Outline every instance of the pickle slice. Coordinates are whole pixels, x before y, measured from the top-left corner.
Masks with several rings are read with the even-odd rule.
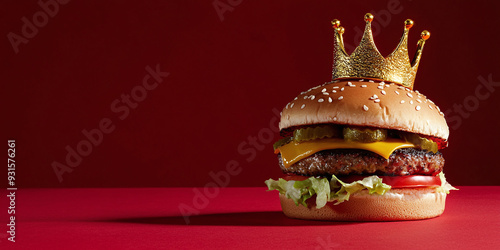
[[[292,137],[284,137],[286,138],[282,138],[274,143],[273,145],[273,149],[275,150],[280,147],[289,143],[292,141]]]
[[[339,137],[340,139],[341,135],[340,128],[336,126],[323,125],[325,126],[310,127],[298,129],[294,131],[293,136],[293,140],[297,142],[305,141],[324,138]]]
[[[438,147],[437,143],[433,141],[426,138],[421,137],[416,134],[411,133],[407,133],[401,132],[401,137],[408,142],[412,143],[419,147],[421,149],[430,151],[434,153],[438,152]]]
[[[386,140],[387,138],[387,130],[385,129],[376,129],[364,128],[362,129],[358,128],[344,127],[343,132],[344,140],[350,141],[354,141],[366,143]]]

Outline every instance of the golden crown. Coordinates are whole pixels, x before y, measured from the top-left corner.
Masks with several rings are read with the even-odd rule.
[[[430,33],[425,29],[421,34],[421,38],[417,44],[417,50],[411,63],[408,54],[407,43],[409,30],[414,24],[413,20],[407,19],[404,24],[404,31],[400,41],[397,47],[388,57],[384,58],[377,49],[373,39],[371,24],[374,18],[372,14],[367,13],[364,18],[366,24],[363,36],[359,45],[349,57],[345,50],[342,35],[345,30],[340,25],[340,21],[335,18],[332,22],[335,34],[333,56],[333,67],[332,80],[347,78],[365,78],[383,80],[399,84],[412,89],[423,49],[426,40],[430,37]]]

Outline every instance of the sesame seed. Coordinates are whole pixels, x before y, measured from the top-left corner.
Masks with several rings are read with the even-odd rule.
[[[316,96],[312,95],[310,96],[311,100],[314,100],[316,98],[314,97]]]
[[[436,107],[439,112],[441,112],[439,107],[437,105]]]
[[[295,97],[294,100],[297,100],[298,98],[299,97]]]
[[[304,109],[306,105],[307,104],[303,104],[301,107],[301,109]]]
[[[398,96],[399,94],[399,92],[395,90],[395,92]]]
[[[323,87],[322,92],[324,92],[328,89],[324,88]]]
[[[380,101],[380,99],[375,99],[374,101],[375,103],[379,103]]]
[[[344,91],[344,87],[343,86],[340,90],[340,91]]]
[[[304,99],[307,99],[308,97],[309,96],[304,96]]]
[[[439,113],[443,116],[444,116],[444,113],[442,112]]]
[[[366,85],[361,85],[362,88],[366,88],[368,86]]]
[[[431,105],[428,105],[428,106],[432,111],[433,109]]]
[[[290,104],[289,102],[285,107],[285,109],[288,109]]]
[[[373,96],[374,99],[377,99],[378,97],[375,93]]]
[[[408,92],[407,95],[408,97],[412,98],[414,96],[410,95],[412,94]]]
[[[331,97],[328,97],[328,98],[329,103],[333,103],[331,102],[333,101]]]
[[[380,83],[385,84],[385,82],[383,81]]]
[[[356,87],[356,85],[348,85],[351,87]]]
[[[402,99],[400,103],[402,104],[405,103],[404,99],[403,101]]]
[[[363,107],[364,111],[368,111],[369,108],[367,107],[369,106],[363,105]]]
[[[337,98],[339,99],[337,100],[342,100],[343,98],[343,96],[341,96]]]
[[[410,104],[413,104],[413,100],[410,100]]]
[[[420,106],[416,106],[416,110],[418,111],[422,108]]]
[[[360,81],[359,79],[359,82],[363,82],[364,80],[365,79],[361,79]]]
[[[383,86],[379,86],[376,88],[380,89],[383,89]]]
[[[293,108],[294,104],[295,103],[291,103],[290,108]]]
[[[319,98],[318,101],[320,103],[324,101],[324,99],[323,98]]]
[[[336,93],[337,91],[336,90],[332,90],[332,93]]]
[[[383,90],[381,90],[381,93],[384,95],[386,95],[386,92]]]
[[[335,80],[335,81],[332,82],[334,83],[339,82],[339,80]]]
[[[419,99],[415,100],[419,103],[421,103],[423,102]]]
[[[384,82],[380,82],[379,85],[384,85]]]
[[[410,89],[406,87],[405,88],[406,91],[410,91]]]
[[[337,117],[334,117],[333,120],[336,121],[337,119]]]
[[[329,95],[329,93],[327,92],[323,92],[323,95]]]
[[[369,82],[374,83],[374,81],[373,80],[369,80]]]
[[[351,84],[352,86],[352,82],[351,82],[346,83],[350,86]]]
[[[404,87],[402,86],[398,86],[398,89],[402,89],[403,91]]]
[[[333,89],[338,89],[340,87],[338,86],[334,86]]]
[[[388,84],[384,85],[387,87],[390,87],[390,85]]]

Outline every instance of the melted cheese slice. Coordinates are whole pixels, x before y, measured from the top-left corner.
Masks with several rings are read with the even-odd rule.
[[[284,166],[287,168],[297,162],[315,153],[323,150],[338,149],[360,149],[370,151],[380,155],[385,158],[388,159],[392,152],[401,148],[410,148],[415,147],[415,145],[406,141],[397,139],[390,139],[383,141],[368,143],[354,142],[336,138],[330,138],[328,139],[323,139],[298,143],[298,142],[293,141],[279,148],[278,149],[281,154]]]

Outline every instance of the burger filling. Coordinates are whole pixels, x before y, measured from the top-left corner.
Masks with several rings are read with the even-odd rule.
[[[444,164],[444,158],[440,152],[435,153],[415,148],[405,148],[395,150],[388,159],[370,151],[354,149],[344,149],[326,150],[318,152],[299,161],[288,167],[286,167],[280,154],[278,157],[280,167],[285,174],[291,174],[307,176],[328,176],[335,175],[340,177],[347,175],[389,175],[393,176],[412,175],[436,175],[442,171]]]
[[[414,187],[423,187],[434,188],[438,191],[448,192],[454,188],[447,183],[442,172],[444,164],[444,159],[438,149],[445,147],[448,142],[407,132],[375,128],[368,128],[333,125],[319,125],[321,126],[295,128],[292,133],[289,129],[281,132],[285,137],[274,144],[275,152],[278,156],[280,167],[285,174],[292,177],[305,176],[304,178],[290,178],[266,181],[269,190],[278,190],[282,194],[294,200],[296,204],[307,205],[305,201],[312,197],[316,197],[316,207],[321,208],[329,201],[339,204],[349,199],[350,194],[366,189],[372,194],[382,195],[391,189],[391,183],[395,188]]]

